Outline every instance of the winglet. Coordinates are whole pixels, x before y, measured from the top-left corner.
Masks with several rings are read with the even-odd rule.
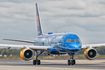
[[[41,35],[42,35],[42,28],[41,27],[39,15],[37,3],[36,4],[36,12],[37,18],[36,16],[37,20],[37,26],[38,32],[38,36]]]

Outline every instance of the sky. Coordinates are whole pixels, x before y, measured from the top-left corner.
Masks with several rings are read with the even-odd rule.
[[[67,32],[71,32],[77,34],[80,38],[83,44],[101,43],[105,43],[105,0],[0,0],[0,43],[11,43],[15,44],[17,42],[10,42],[2,40],[5,38],[16,39],[27,40],[31,40],[33,41],[37,36],[36,16],[36,12],[35,3],[38,3],[38,7],[43,31],[45,34],[49,32],[58,33]],[[24,42],[23,44],[25,44]]]

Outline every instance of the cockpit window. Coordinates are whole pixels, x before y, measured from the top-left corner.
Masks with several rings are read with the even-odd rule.
[[[66,43],[71,42],[71,39],[67,39],[66,42]]]
[[[66,43],[71,42],[81,42],[80,39],[68,39],[67,38]]]
[[[76,42],[76,40],[75,39],[71,39],[71,42]]]
[[[81,42],[80,39],[76,39],[76,42]]]

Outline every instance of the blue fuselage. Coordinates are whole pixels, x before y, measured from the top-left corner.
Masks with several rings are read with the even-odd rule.
[[[52,54],[66,53],[76,52],[80,50],[82,45],[82,44],[79,37],[75,34],[69,33],[59,33],[57,34],[47,34],[38,36],[35,40],[35,43],[33,43],[37,46],[51,46],[49,48],[49,52]]]

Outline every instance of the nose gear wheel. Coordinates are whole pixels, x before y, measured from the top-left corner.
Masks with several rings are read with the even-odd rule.
[[[74,53],[69,53],[70,59],[69,61],[68,59],[68,65],[75,65],[76,61],[75,63],[74,57]]]

